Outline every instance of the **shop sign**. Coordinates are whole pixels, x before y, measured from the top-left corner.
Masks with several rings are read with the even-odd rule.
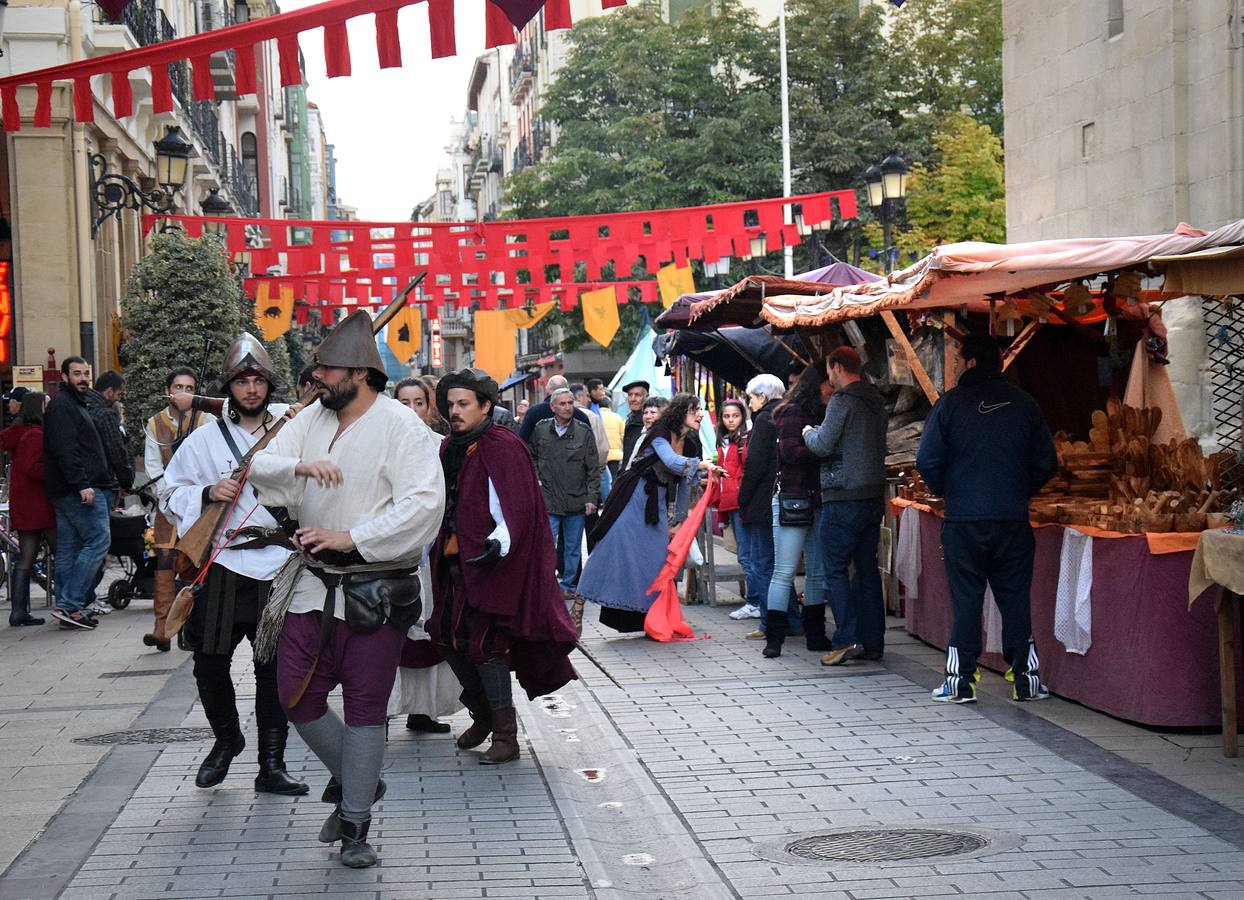
[[[431,366],[434,368],[439,368],[443,365],[441,328],[441,321],[439,317],[431,318],[429,325],[430,330]]]

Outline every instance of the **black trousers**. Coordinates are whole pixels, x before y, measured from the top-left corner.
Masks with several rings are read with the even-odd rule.
[[[230,735],[239,718],[231,669],[232,656],[243,638],[254,644],[261,596],[266,601],[269,583],[257,581],[214,566],[209,576],[208,596],[197,600],[185,627],[187,637],[196,648],[194,654],[194,674],[205,713],[218,739]],[[287,720],[278,696],[277,685],[277,663],[275,656],[267,662],[255,661],[256,694],[255,707],[257,728],[261,732],[270,729],[287,729]],[[218,603],[224,600],[228,616],[222,616]],[[219,628],[223,618],[228,631]],[[222,596],[226,589],[229,596]]]
[[[970,679],[975,674],[981,647],[982,616],[986,585],[992,588],[1002,619],[1002,640],[1004,657],[1017,677],[1037,671],[1038,661],[1031,639],[1030,596],[1036,538],[1028,522],[1004,521],[980,521],[964,522],[944,521],[941,535],[943,554],[953,606],[954,620],[946,667],[946,677]]]

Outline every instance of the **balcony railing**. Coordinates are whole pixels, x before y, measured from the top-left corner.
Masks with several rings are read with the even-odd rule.
[[[534,72],[534,61],[530,53],[520,46],[511,61],[509,72],[509,86],[511,97],[511,101],[515,106],[520,103],[531,88]]]
[[[177,34],[164,12],[157,7],[156,0],[133,0],[122,11],[118,19],[110,19],[103,11],[102,7],[96,6],[96,22],[113,24],[124,23],[138,45],[145,46],[174,39]]]
[[[225,143],[226,156],[222,173],[222,180],[239,215],[253,217],[258,215],[259,205],[256,186],[252,177],[245,169],[232,145]]]

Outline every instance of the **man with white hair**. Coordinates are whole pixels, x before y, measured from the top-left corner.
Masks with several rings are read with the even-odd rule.
[[[765,601],[774,566],[772,497],[778,468],[777,431],[771,416],[785,391],[782,381],[774,375],[762,374],[751,379],[747,386],[747,401],[752,413],[752,422],[739,492],[739,516],[743,527],[738,532],[740,543],[738,554],[745,576],[747,592],[744,605],[730,615],[734,619],[753,618],[763,620]]]
[[[519,435],[530,447],[533,430],[539,422],[553,417],[553,412],[550,401],[554,393],[560,390],[568,389],[569,383],[564,375],[554,375],[549,377],[546,383],[546,396],[544,401],[529,408],[523,418],[519,431]],[[591,430],[591,421],[583,410],[576,408],[573,413],[573,418],[581,422]]]

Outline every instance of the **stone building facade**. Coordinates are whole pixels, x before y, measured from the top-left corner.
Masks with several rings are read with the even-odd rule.
[[[1154,234],[1172,231],[1181,222],[1211,229],[1244,216],[1244,2],[1232,0],[1003,0],[1003,55],[1008,241]],[[1201,301],[1188,298],[1166,304],[1163,315],[1171,332],[1171,373],[1187,429],[1212,444],[1213,412],[1205,376],[1207,336]]]

